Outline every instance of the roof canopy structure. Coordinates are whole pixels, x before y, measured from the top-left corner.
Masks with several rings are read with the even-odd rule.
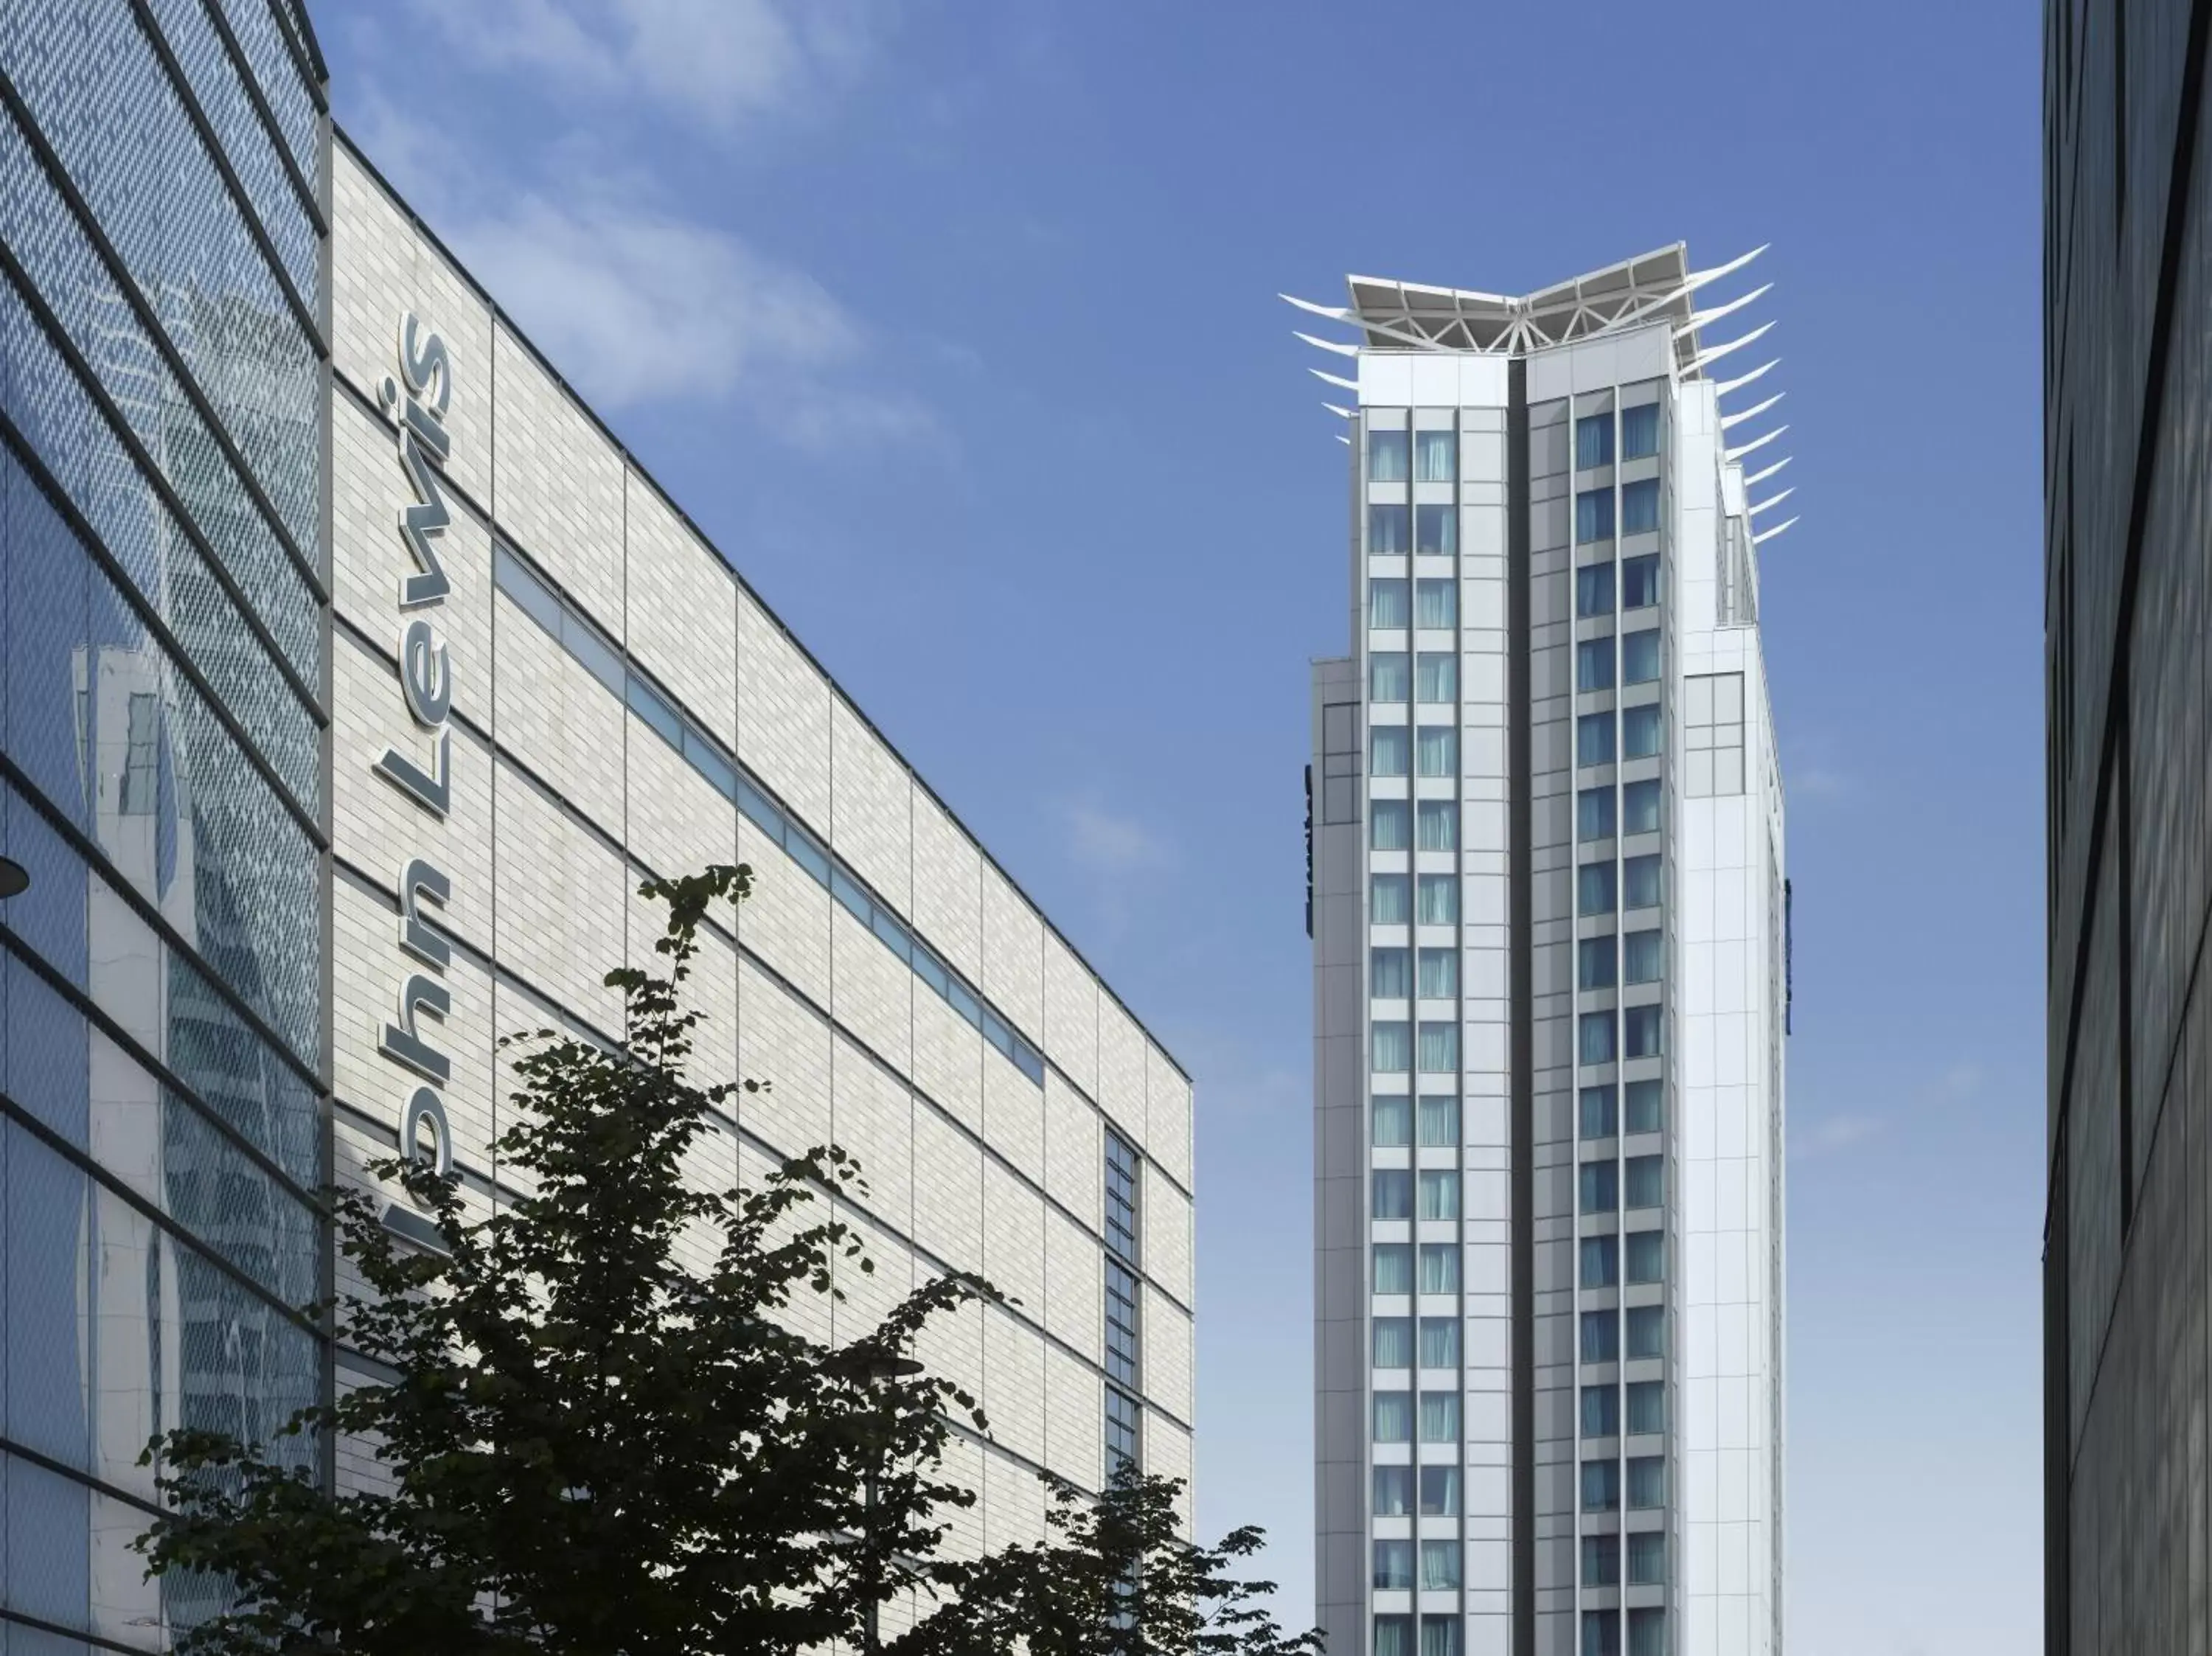
[[[1518,297],[1357,275],[1347,277],[1351,305],[1327,306],[1282,295],[1299,309],[1358,328],[1365,349],[1516,355],[1662,321],[1674,325],[1678,369],[1686,379],[1703,373],[1698,328],[1735,306],[1700,314],[1692,297],[1705,285],[1743,267],[1764,248],[1712,270],[1691,271],[1685,243],[1678,243]]]

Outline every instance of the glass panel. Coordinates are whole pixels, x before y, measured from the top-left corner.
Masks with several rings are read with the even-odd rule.
[[[1372,1068],[1379,1073],[1404,1073],[1411,1069],[1411,1034],[1408,1024],[1403,1021],[1378,1021],[1371,1025]]]
[[[1457,549],[1456,540],[1457,511],[1453,506],[1437,504],[1421,504],[1415,507],[1415,552],[1424,555],[1455,555]]]
[[[1615,906],[1615,865],[1609,861],[1583,864],[1577,867],[1577,911],[1585,917],[1612,913]]]
[[[1411,848],[1411,810],[1407,802],[1401,800],[1378,800],[1370,803],[1370,847],[1376,852],[1403,852]]]
[[[1402,579],[1379,579],[1370,581],[1370,626],[1376,629],[1398,630],[1407,628],[1410,622],[1407,583]]]
[[[1610,1213],[1618,1210],[1618,1170],[1615,1163],[1610,1160],[1582,1163],[1578,1173],[1579,1210],[1584,1214]]]
[[[1617,1436],[1620,1431],[1620,1392],[1614,1385],[1583,1386],[1581,1392],[1581,1435],[1586,1438],[1605,1438]]]
[[[1621,714],[1623,757],[1631,759],[1655,756],[1660,752],[1662,737],[1662,710],[1656,703],[1626,708]]]
[[[1578,967],[1577,985],[1584,991],[1614,987],[1616,974],[1616,943],[1612,936],[1581,939],[1577,945]]]
[[[1420,1396],[1420,1438],[1424,1443],[1452,1443],[1460,1441],[1460,1394],[1455,1392],[1424,1392]]]
[[[648,685],[633,676],[628,682],[628,699],[630,707],[667,742],[680,752],[683,745],[683,725],[672,708]]]
[[[1584,1312],[1581,1318],[1580,1357],[1584,1363],[1617,1361],[1620,1349],[1619,1320],[1613,1310]]]
[[[1663,1158],[1659,1155],[1629,1157],[1623,1167],[1626,1205],[1631,1209],[1656,1208],[1663,1205]]]
[[[1401,947],[1377,947],[1370,949],[1370,994],[1376,998],[1404,998],[1411,995],[1412,973],[1409,950]]]
[[[1576,571],[1577,610],[1578,617],[1587,618],[1611,615],[1613,611],[1614,567],[1610,561],[1580,565]]]
[[[1368,524],[1369,530],[1368,549],[1372,556],[1403,556],[1410,555],[1412,537],[1410,508],[1401,504],[1370,504]]]
[[[1639,1606],[1627,1611],[1627,1656],[1666,1656],[1666,1641],[1665,1609],[1658,1606]]]
[[[1652,1284],[1662,1281],[1666,1238],[1661,1230],[1631,1232],[1625,1240],[1626,1279],[1632,1284]]]
[[[1658,982],[1662,977],[1663,934],[1656,929],[1628,933],[1624,941],[1624,974],[1626,983],[1633,985]]]
[[[1632,1361],[1664,1357],[1664,1307],[1652,1306],[1629,1308],[1626,1313],[1626,1350],[1627,1358]]]
[[[1455,1317],[1425,1317],[1419,1319],[1419,1366],[1425,1369],[1434,1370],[1456,1368],[1460,1360],[1460,1323]]]
[[[1621,565],[1622,610],[1630,610],[1656,605],[1660,601],[1660,560],[1656,554],[1626,559]]]
[[[1419,876],[1419,921],[1424,925],[1449,925],[1457,923],[1459,914],[1457,877],[1450,875],[1425,875]]]
[[[1373,1366],[1378,1368],[1404,1368],[1412,1367],[1414,1350],[1411,1319],[1401,1317],[1379,1317],[1371,1323]]]
[[[1408,480],[1409,437],[1407,430],[1371,428],[1367,434],[1370,481],[1401,483]]]
[[[1457,625],[1457,584],[1450,579],[1425,579],[1417,583],[1416,599],[1416,621],[1419,627],[1429,629],[1450,629]]]
[[[1577,796],[1577,839],[1586,842],[1612,838],[1615,829],[1615,794],[1611,786],[1581,790]]]
[[[1423,1592],[1455,1590],[1461,1585],[1461,1544],[1455,1540],[1424,1539],[1420,1543],[1420,1588]],[[1423,1656],[1448,1656],[1452,1646],[1432,1636],[1439,1633],[1456,1633],[1456,1621],[1431,1617],[1423,1619]]]
[[[1373,1511],[1376,1516],[1399,1517],[1410,1515],[1413,1493],[1413,1468],[1404,1465],[1377,1465],[1372,1471]]]
[[[1407,1221],[1413,1216],[1413,1176],[1410,1171],[1402,1169],[1376,1169],[1371,1174],[1371,1218],[1379,1221]]]
[[[1421,998],[1431,999],[1455,998],[1458,993],[1458,955],[1455,949],[1423,948],[1419,953],[1419,992]]]
[[[1626,858],[1621,867],[1626,895],[1625,907],[1632,909],[1655,907],[1662,901],[1661,856],[1654,854]]]
[[[1653,403],[1622,409],[1620,416],[1620,446],[1623,458],[1632,459],[1650,457],[1657,453],[1659,435],[1659,404]]]
[[[1577,646],[1577,688],[1579,693],[1595,692],[1612,688],[1614,685],[1614,644],[1611,637],[1582,640]]]
[[[1589,1140],[1614,1137],[1617,1130],[1617,1103],[1614,1088],[1610,1084],[1583,1088],[1580,1096],[1580,1136]]]
[[[1441,1147],[1455,1145],[1460,1142],[1460,1101],[1456,1096],[1423,1095],[1419,1103],[1419,1142],[1425,1146]]]
[[[1663,1585],[1665,1579],[1665,1532],[1662,1531],[1640,1531],[1627,1537],[1628,1580],[1633,1585]]]
[[[1419,1059],[1420,1071],[1426,1074],[1455,1074],[1459,1069],[1459,1025],[1455,1022],[1425,1021],[1420,1023],[1419,1032]]]
[[[1622,808],[1625,834],[1657,832],[1661,826],[1662,783],[1656,778],[1628,783],[1622,788]]]
[[[1459,768],[1459,742],[1457,728],[1449,726],[1424,726],[1419,730],[1418,773],[1424,777],[1447,778],[1457,775]]]
[[[1411,687],[1409,658],[1404,652],[1377,652],[1370,654],[1370,701],[1386,703],[1403,702],[1408,700]]]
[[[1580,715],[1577,722],[1577,764],[1586,767],[1612,762],[1614,758],[1614,714],[1608,711]]]
[[[1584,1289],[1616,1287],[1619,1281],[1619,1250],[1616,1238],[1607,1235],[1581,1238],[1579,1243],[1579,1283]]]
[[[1373,1656],[1414,1656],[1412,1617],[1403,1615],[1379,1615],[1374,1617]]]
[[[1376,1392],[1372,1398],[1374,1440],[1376,1443],[1405,1443],[1412,1441],[1413,1408],[1410,1393],[1401,1392]]]
[[[1405,725],[1378,725],[1371,728],[1370,733],[1370,774],[1380,777],[1404,777],[1408,773],[1411,744],[1410,733]]]
[[[1620,1656],[1620,1612],[1614,1610],[1583,1611],[1581,1656]]]
[[[1626,683],[1633,684],[1656,681],[1661,676],[1661,634],[1658,628],[1650,628],[1627,633],[1622,636],[1620,646],[1622,654],[1621,677]]]
[[[1452,482],[1456,478],[1456,432],[1449,430],[1425,430],[1416,433],[1417,480],[1422,482]]]
[[[1579,492],[1576,497],[1576,540],[1578,544],[1601,542],[1610,539],[1613,535],[1614,502],[1613,489],[1605,488]]]
[[[1663,1082],[1657,1079],[1646,1079],[1627,1083],[1625,1099],[1626,1131],[1632,1133],[1659,1131],[1662,1124]]]
[[[1455,1516],[1460,1509],[1460,1479],[1458,1467],[1445,1465],[1425,1465],[1419,1470],[1419,1509],[1422,1516]]]
[[[1443,1169],[1421,1169],[1418,1174],[1418,1218],[1424,1222],[1450,1221],[1459,1218],[1461,1183],[1458,1171]]]
[[[1621,489],[1620,505],[1622,532],[1631,535],[1655,531],[1659,528],[1661,498],[1659,480],[1651,478],[1626,483]]]
[[[1632,1457],[1626,1462],[1628,1505],[1632,1508],[1650,1508],[1663,1506],[1665,1501],[1665,1461],[1662,1456]]]
[[[1373,1248],[1373,1291],[1379,1295],[1406,1295],[1413,1292],[1413,1250],[1407,1244],[1376,1244]]]
[[[1449,852],[1456,849],[1459,807],[1456,801],[1425,799],[1418,802],[1419,850],[1425,852]]]
[[[1583,1462],[1582,1468],[1582,1509],[1587,1512],[1608,1512],[1618,1509],[1620,1499],[1620,1462],[1607,1459]]]
[[[1410,923],[1410,879],[1404,874],[1373,875],[1370,881],[1370,920],[1376,925],[1402,925]]]
[[[1410,1591],[1413,1584],[1413,1544],[1411,1540],[1378,1539],[1373,1543],[1372,1586],[1377,1591]]]
[[[1373,1143],[1383,1147],[1401,1147],[1410,1145],[1412,1113],[1410,1101],[1405,1095],[1387,1095],[1373,1097],[1370,1106]]]
[[[1417,658],[1416,698],[1419,701],[1429,704],[1449,704],[1457,701],[1457,656],[1448,652],[1424,652]]]
[[[1624,1052],[1628,1058],[1649,1058],[1660,1056],[1662,1048],[1663,1009],[1656,1004],[1628,1008],[1624,1014]]]
[[[1448,1243],[1424,1243],[1419,1247],[1420,1293],[1425,1295],[1457,1293],[1460,1286],[1460,1250],[1457,1245]]]
[[[1585,470],[1613,463],[1613,420],[1611,412],[1580,417],[1575,422],[1576,464],[1577,469]]]
[[[1633,1435],[1662,1432],[1665,1429],[1664,1385],[1660,1380],[1633,1382],[1626,1387],[1626,1431]]]
[[[1615,1535],[1598,1535],[1582,1538],[1582,1585],[1587,1587],[1615,1586],[1620,1580],[1620,1538]]]

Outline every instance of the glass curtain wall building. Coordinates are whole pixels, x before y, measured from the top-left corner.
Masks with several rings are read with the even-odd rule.
[[[1732,355],[1765,329],[1716,342],[1708,329],[1764,292],[1715,303],[1713,291],[1747,261],[1698,272],[1679,245],[1519,299],[1352,276],[1347,306],[1297,305],[1352,334],[1323,340],[1351,450],[1351,653],[1313,670],[1311,919],[1316,969],[1317,1609],[1332,1651],[1379,1656],[1736,1656],[1778,1651],[1782,1641],[1782,1156],[1786,965],[1784,821],[1759,631],[1759,544],[1782,531],[1772,430],[1747,431],[1775,402]]]
[[[2211,5],[2179,0],[2055,0],[2045,7],[2045,481],[2049,1083],[2045,1281],[2045,1645],[2052,1653],[2197,1652],[2212,1641],[2205,1592],[2208,1374],[2208,1126],[2212,1126],[2212,996],[2201,965],[2212,893],[2207,842],[2207,639],[2212,639],[2212,487],[2205,475],[2203,407],[2212,387],[2212,125],[2203,111]]]
[[[149,1585],[130,1543],[151,1512],[152,1474],[137,1460],[155,1431],[198,1424],[262,1436],[325,1392],[327,1342],[297,1311],[320,1292],[329,1250],[311,1193],[325,1182],[328,1058],[327,167],[322,72],[306,18],[290,0],[52,0],[0,7],[0,848],[30,879],[0,912],[0,1650],[150,1649],[214,1604],[205,1584]],[[284,1452],[314,1465],[322,1447],[295,1439]]]

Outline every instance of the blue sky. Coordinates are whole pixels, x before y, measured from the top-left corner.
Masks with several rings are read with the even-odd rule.
[[[1790,797],[1798,1016],[1790,1059],[1790,1544],[1792,1638],[1801,1656],[2018,1653],[2039,1629],[2039,1265],[2042,1139],[2038,33],[2033,8],[2003,4],[1431,6],[1024,0],[479,0],[440,4],[319,3],[339,118],[1200,1080],[1200,1507],[1208,1528],[1263,1521],[1293,1614],[1310,1601],[1309,1002],[1300,837],[1307,659],[1346,647],[1343,457],[1278,290],[1333,299],[1347,269],[1518,292],[1682,238],[1705,264],[1764,242],[1802,524],[1771,547],[1764,577],[1767,646]]]

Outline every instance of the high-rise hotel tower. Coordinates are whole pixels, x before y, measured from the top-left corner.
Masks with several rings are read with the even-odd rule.
[[[1313,668],[1311,921],[1316,966],[1317,1603],[1336,1656],[1765,1656],[1782,1645],[1783,1101],[1788,940],[1783,803],[1759,628],[1759,545],[1780,532],[1766,389],[1730,357],[1765,328],[1716,340],[1711,325],[1759,298],[1713,296],[1747,260],[1698,272],[1679,244],[1519,299],[1353,276],[1346,306],[1300,306],[1351,332],[1323,340],[1351,446],[1351,650]]]

